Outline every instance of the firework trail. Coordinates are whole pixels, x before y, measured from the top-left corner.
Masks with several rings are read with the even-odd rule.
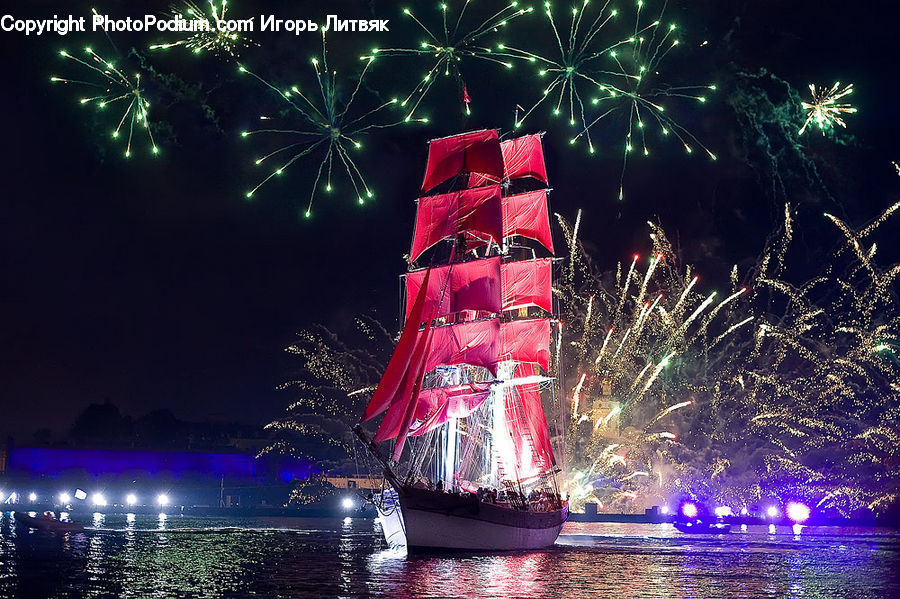
[[[62,58],[78,65],[82,74],[79,78],[51,76],[50,80],[55,83],[77,86],[90,91],[79,99],[80,104],[95,106],[98,110],[113,112],[118,115],[115,119],[116,124],[110,135],[115,139],[126,138],[124,156],[129,159],[132,155],[132,145],[136,132],[147,137],[151,155],[157,155],[160,151],[154,140],[149,120],[150,103],[145,94],[139,72],[131,75],[111,61],[105,58],[90,47],[85,47],[83,59],[64,50],[58,52]]]
[[[301,457],[309,457],[335,464],[343,463],[349,460],[353,447],[353,438],[349,430],[377,384],[389,356],[394,341],[381,324],[370,318],[356,318],[355,328],[348,336],[342,337],[319,325],[299,332],[296,341],[284,350],[298,359],[296,376],[278,386],[282,390],[290,390],[296,394],[296,399],[288,405],[284,416],[268,424],[266,428],[274,434],[274,439],[260,454],[277,453]]]
[[[853,84],[848,85],[841,89],[838,81],[830,88],[818,88],[813,84],[808,85],[812,96],[810,102],[802,102],[802,108],[807,111],[807,118],[797,134],[802,135],[810,124],[815,124],[824,135],[826,131],[834,129],[834,124],[846,129],[846,126],[841,115],[854,113],[858,110],[848,103],[838,103],[838,101],[853,92]]]
[[[373,198],[375,194],[366,181],[354,157],[363,147],[361,140],[368,131],[394,126],[404,121],[374,121],[399,101],[391,99],[361,113],[351,113],[365,76],[372,62],[368,60],[359,75],[353,80],[351,93],[342,101],[339,91],[340,86],[336,71],[329,69],[325,37],[323,32],[321,58],[312,58],[311,63],[315,76],[314,84],[303,87],[296,85],[281,89],[239,64],[239,71],[249,75],[278,96],[282,103],[282,111],[272,116],[259,116],[263,128],[243,131],[240,136],[251,139],[261,137],[269,139],[274,147],[254,161],[257,166],[277,161],[278,165],[245,195],[249,199],[264,185],[273,179],[281,176],[287,168],[304,159],[319,159],[318,166],[311,188],[305,216],[310,217],[313,203],[323,179],[322,191],[329,194],[334,190],[332,183],[335,170],[341,171],[349,182],[360,206]]]
[[[197,3],[190,0],[186,0],[178,4],[172,6],[170,17],[190,23],[198,23],[197,30],[189,33],[186,37],[170,42],[151,45],[150,50],[164,50],[174,48],[185,48],[196,54],[208,52],[218,55],[227,55],[232,58],[237,57],[241,50],[253,44],[250,39],[234,31],[229,31],[226,15],[228,7],[227,0],[222,0],[218,5],[213,0]]]
[[[512,63],[501,57],[487,43],[487,39],[495,35],[511,21],[532,11],[532,8],[520,8],[517,1],[510,2],[482,21],[467,14],[467,10],[473,0],[464,0],[458,11],[453,11],[446,1],[438,5],[441,15],[440,26],[428,26],[408,8],[403,9],[403,14],[414,22],[425,37],[416,47],[402,48],[374,48],[370,55],[362,56],[362,60],[369,61],[384,57],[402,57],[417,58],[429,65],[418,84],[399,103],[406,111],[406,119],[412,119],[435,82],[442,76],[453,79],[459,87],[459,97],[467,116],[471,113],[471,101],[462,72],[463,65],[474,60],[495,64],[508,69],[512,68]]]
[[[661,65],[668,54],[679,46],[676,23],[663,23],[665,2],[658,12],[651,12],[642,0],[637,1],[634,15],[621,14],[609,1],[592,3],[585,0],[582,5],[571,9],[568,27],[559,22],[549,1],[544,3],[544,12],[554,39],[557,53],[552,55],[501,43],[497,50],[502,56],[527,61],[536,67],[541,86],[540,98],[516,117],[515,127],[520,127],[541,105],[548,105],[553,116],[564,116],[574,132],[569,144],[585,139],[590,154],[596,151],[590,131],[597,125],[619,115],[626,124],[621,142],[622,162],[618,199],[624,199],[624,177],[629,158],[636,149],[644,156],[650,155],[648,132],[653,130],[663,137],[673,136],[689,154],[698,146],[714,161],[717,157],[689,131],[670,116],[665,104],[668,100],[684,99],[703,104],[716,85],[669,86],[661,78]]]

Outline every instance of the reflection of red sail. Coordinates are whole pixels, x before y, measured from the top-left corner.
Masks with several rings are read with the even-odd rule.
[[[501,142],[500,146],[503,159],[504,172],[502,177],[506,180],[530,177],[546,184],[548,181],[541,143],[541,137],[538,133]],[[468,186],[475,187],[490,183],[500,183],[500,178],[495,175],[481,171],[472,171],[469,177]]]
[[[522,362],[530,362],[539,364],[545,371],[549,371],[550,319],[538,319],[518,320],[502,323],[500,328],[501,348],[499,357],[500,361],[512,360]]]
[[[531,192],[508,196],[502,198],[503,228],[503,236],[519,235],[539,242],[552,253],[554,251],[551,234],[547,201],[547,190],[539,190]]]
[[[470,172],[483,173],[498,180],[503,176],[503,159],[500,149],[497,131],[492,129],[472,132],[461,135],[456,135],[431,141],[429,145],[429,151],[426,171],[421,190],[425,193],[441,183],[459,174]]]
[[[430,276],[427,270],[423,279],[423,292],[418,294],[408,315],[406,324],[385,372],[360,421],[364,422],[373,418],[388,408],[394,401],[402,385],[403,378],[408,369],[415,350],[416,342],[419,337],[419,328],[421,323],[426,297],[424,291],[427,287]]]
[[[466,310],[481,310],[495,313],[500,311],[500,282],[501,278],[500,256],[432,268],[426,294],[424,313],[430,317],[435,318]],[[406,317],[409,317],[428,270],[424,269],[408,273],[406,280]]]
[[[550,259],[536,259],[503,263],[501,267],[501,277],[503,293],[502,302],[502,310],[506,311],[529,306],[536,306],[552,313],[552,265]]]
[[[499,243],[503,233],[503,216],[500,195],[500,186],[496,185],[419,198],[414,236],[409,258],[411,262],[416,260],[422,253],[443,239],[450,238],[464,231],[479,233]]]

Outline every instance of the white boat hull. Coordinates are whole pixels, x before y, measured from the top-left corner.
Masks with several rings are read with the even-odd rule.
[[[567,518],[567,508],[550,512],[530,512],[473,501],[452,503],[441,500],[440,494],[416,492],[418,496],[401,495],[386,503],[379,510],[381,525],[387,541],[392,547],[405,546],[408,551],[439,550],[512,551],[545,548],[554,545]]]

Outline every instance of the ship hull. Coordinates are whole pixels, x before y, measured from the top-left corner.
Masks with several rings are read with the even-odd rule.
[[[405,488],[380,510],[381,525],[388,543],[393,546],[405,546],[410,553],[440,550],[507,551],[539,549],[554,545],[568,515],[567,508],[546,512],[527,511],[479,501],[473,496],[461,496],[425,490]]]

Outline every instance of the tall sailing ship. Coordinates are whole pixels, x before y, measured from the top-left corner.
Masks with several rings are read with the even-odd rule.
[[[547,198],[549,190],[540,134],[500,141],[497,130],[483,130],[431,140],[405,279],[404,327],[383,376],[355,430],[384,470],[385,490],[374,499],[388,544],[406,546],[410,551],[431,549],[506,550],[542,548],[554,544],[569,513],[559,494],[556,465],[544,403],[553,406],[557,400],[551,365],[551,337],[559,334],[552,295],[553,252]],[[361,424],[385,413],[374,437],[368,438]]]

